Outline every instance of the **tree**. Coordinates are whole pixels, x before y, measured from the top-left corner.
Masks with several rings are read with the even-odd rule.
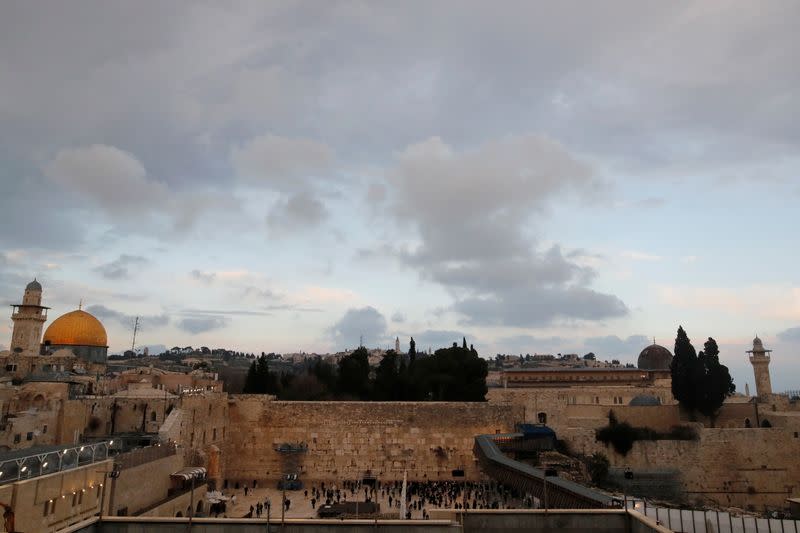
[[[684,408],[691,412],[695,410],[697,406],[697,394],[694,388],[696,381],[696,374],[698,367],[698,360],[696,352],[682,326],[679,326],[675,343],[674,352],[674,356],[671,363],[672,391],[674,397]]]
[[[459,347],[457,343],[453,343],[453,347],[437,350],[433,356],[417,361],[415,371],[411,377],[412,382],[419,387],[419,399],[426,399],[436,401],[485,401],[485,395],[487,391],[486,378],[488,371],[487,361],[479,357],[477,353],[467,348]]]
[[[259,357],[252,362],[248,370],[245,380],[245,384],[243,389],[243,393],[248,394],[273,394],[277,395],[280,391],[280,385],[278,380],[278,376],[270,371],[266,357]]]
[[[378,366],[375,373],[375,379],[373,389],[373,399],[380,401],[390,401],[402,399],[403,394],[401,380],[400,370],[397,359],[401,359],[394,350],[390,350],[385,353]]]
[[[704,345],[704,350],[697,355],[683,328],[679,327],[675,345],[675,352],[671,367],[673,396],[678,400],[682,407],[692,413],[698,411],[704,415],[710,417],[713,425],[715,418],[725,399],[735,391],[735,386],[729,372],[728,368],[720,363],[718,345],[710,336]]]
[[[716,341],[710,336],[704,345],[704,349],[698,356],[698,360],[703,369],[703,382],[701,383],[698,407],[699,412],[712,419],[712,425],[725,399],[735,392],[735,385],[726,366],[721,364],[719,360],[719,351]]]
[[[409,357],[409,364],[413,365],[414,361],[415,363],[416,355],[415,342],[412,336],[410,339],[408,355]]]
[[[369,385],[369,374],[370,370],[367,349],[363,347],[359,347],[355,351],[341,359],[339,363],[338,388],[338,392],[343,395],[358,399],[364,400],[368,399]]]

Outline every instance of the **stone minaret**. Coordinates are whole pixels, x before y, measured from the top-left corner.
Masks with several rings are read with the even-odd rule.
[[[750,361],[753,366],[755,378],[756,394],[759,398],[765,398],[772,394],[771,383],[769,371],[770,356],[769,353],[773,350],[767,350],[763,347],[763,343],[759,337],[755,337],[753,341],[753,346],[752,350],[746,352],[750,354]]]
[[[34,280],[26,286],[21,304],[14,304],[12,316],[13,326],[11,345],[11,351],[20,351],[31,356],[38,354],[41,341],[43,324],[47,319],[47,307],[41,306],[42,286],[38,281]]]
[[[400,344],[399,337],[396,337],[395,346],[395,352],[399,354],[400,352]]]

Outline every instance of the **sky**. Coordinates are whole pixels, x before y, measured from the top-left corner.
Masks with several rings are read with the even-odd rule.
[[[137,345],[226,347],[249,352],[329,352],[364,345],[387,347],[413,336],[421,349],[442,347],[465,336],[487,358],[500,353],[596,353],[599,358],[632,362],[653,339],[671,349],[680,324],[699,350],[707,337],[715,338],[740,390],[754,382],[745,351],[757,333],[772,350],[773,389],[800,389],[800,282],[797,232],[800,195],[800,122],[799,3],[791,1],[427,2],[404,2],[17,2],[0,5],[0,298],[17,303],[28,280],[38,278],[52,318],[82,305],[105,323],[112,352],[130,347],[133,317],[142,317]],[[12,322],[0,324],[0,345],[8,347]]]

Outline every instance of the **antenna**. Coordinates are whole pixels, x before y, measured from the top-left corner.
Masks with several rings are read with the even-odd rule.
[[[131,351],[135,351],[135,344],[136,336],[139,326],[139,319],[138,315],[135,319],[135,321],[133,331],[133,335],[132,346]]]
[[[363,335],[360,335],[359,347],[363,347]]]

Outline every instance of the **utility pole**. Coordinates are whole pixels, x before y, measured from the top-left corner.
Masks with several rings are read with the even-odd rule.
[[[135,352],[135,346],[136,336],[139,326],[139,316],[135,317],[135,321],[133,331],[133,335],[132,346],[131,351]]]

